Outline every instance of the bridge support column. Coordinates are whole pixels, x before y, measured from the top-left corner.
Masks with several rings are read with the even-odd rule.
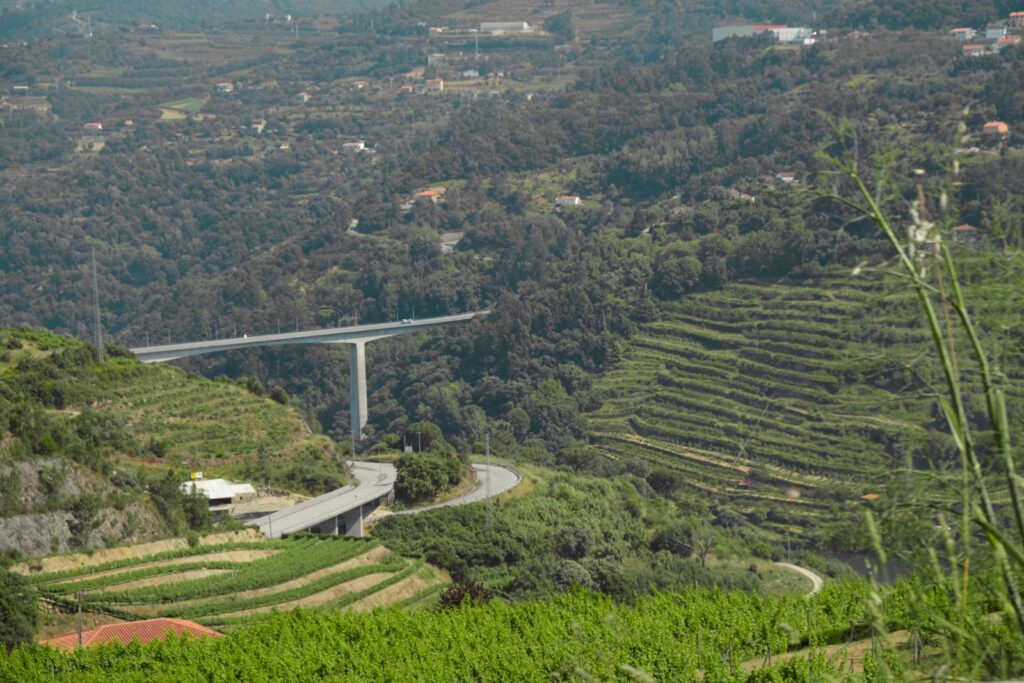
[[[365,354],[365,341],[350,343],[350,406],[351,420],[350,424],[351,432],[357,440],[362,439],[362,430],[367,422],[367,400]]]

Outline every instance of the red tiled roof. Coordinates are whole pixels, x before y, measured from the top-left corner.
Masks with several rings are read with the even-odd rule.
[[[418,193],[418,196],[427,197],[440,196],[439,192],[432,190],[425,190]]]
[[[971,50],[984,50],[986,45],[980,44],[965,44],[962,49],[966,51]]]
[[[164,640],[169,632],[179,637],[187,633],[197,638],[208,637],[223,637],[220,633],[191,621],[179,619],[163,618],[152,619],[106,625],[82,632],[82,645],[86,647],[113,642],[127,644],[137,640],[143,644],[156,640]],[[59,650],[72,651],[78,644],[78,633],[75,632],[38,641],[43,645],[47,645]]]
[[[870,501],[874,501],[880,498],[879,494],[875,493],[869,493],[862,496],[861,497],[862,500]]]
[[[975,231],[979,229],[974,226],[967,224],[962,224],[955,227],[953,231],[962,231],[960,232],[969,231]]]

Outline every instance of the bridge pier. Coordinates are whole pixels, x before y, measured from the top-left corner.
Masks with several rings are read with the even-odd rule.
[[[360,440],[363,436],[362,430],[368,422],[367,409],[368,405],[366,383],[365,348],[365,341],[357,341],[349,344],[350,348],[350,429],[356,440]]]

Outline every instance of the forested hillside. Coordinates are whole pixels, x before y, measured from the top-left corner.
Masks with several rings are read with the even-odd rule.
[[[279,390],[268,397],[257,380],[249,379],[248,386],[187,376],[177,368],[145,366],[115,347],[108,347],[109,356],[101,366],[94,348],[72,339],[34,330],[0,328],[0,550],[34,555],[150,539],[183,532],[209,530],[212,521],[206,498],[183,494],[179,489],[191,469],[205,470],[207,477],[230,476],[314,494],[338,487],[347,481],[339,452],[327,437],[311,434],[299,411],[288,406],[288,396]]]

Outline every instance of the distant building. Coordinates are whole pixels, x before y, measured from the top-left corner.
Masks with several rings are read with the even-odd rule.
[[[557,206],[577,206],[581,204],[581,198],[576,195],[564,195],[556,197],[555,201]]]
[[[361,81],[356,81],[354,85],[357,90],[361,90],[367,87],[370,84],[366,81],[360,80]]]
[[[795,181],[795,172],[782,172],[777,172],[774,177],[775,181],[779,183],[785,184],[789,184]]]
[[[982,131],[984,135],[992,137],[1003,136],[1007,135],[1009,131],[1008,126],[1004,121],[989,121],[984,124]]]
[[[103,129],[102,123],[96,122],[89,122],[84,124],[83,128],[88,131],[102,131]]]
[[[962,53],[964,56],[977,57],[985,55],[986,51],[985,45],[981,44],[965,44],[962,48]]]
[[[1024,27],[1024,11],[1019,11],[1015,12],[1011,12],[1009,15],[1009,27],[1020,28]]]
[[[1020,35],[1012,34],[1014,35],[1008,35],[998,38],[992,47],[993,51],[997,53],[1001,52],[1003,49],[1021,44],[1022,39]]]
[[[985,40],[990,41],[994,41],[1007,35],[1007,27],[1003,24],[998,26],[987,26],[985,33]]]
[[[362,139],[358,141],[346,142],[342,144],[342,149],[347,152],[357,152],[365,150],[365,143]]]
[[[224,509],[234,504],[257,497],[256,492],[252,485],[246,483],[242,484],[236,484],[224,479],[205,479],[199,478],[184,483],[179,487],[183,493],[190,494],[193,490],[209,499],[210,509]]]
[[[877,501],[880,497],[880,495],[876,493],[868,493],[861,496],[861,500],[868,502],[872,502]]]
[[[442,92],[444,89],[444,82],[442,78],[435,78],[433,79],[428,79],[426,82],[426,88],[428,92]]]
[[[296,97],[303,105],[308,102],[311,96],[306,92],[304,91],[299,93]]]
[[[29,90],[29,85],[13,85],[12,88],[12,93],[16,95],[20,95],[24,96],[28,94]]]
[[[435,204],[439,201],[441,194],[436,191],[428,189],[420,192],[417,194],[416,199],[418,201],[428,201]]]
[[[125,119],[123,123],[124,127],[133,127],[134,123],[132,119]]]
[[[254,119],[250,126],[250,131],[257,135],[261,134],[264,130],[267,123],[265,119],[261,119],[257,120]]]
[[[949,35],[952,39],[960,41],[967,41],[972,39],[975,35],[974,29],[968,28],[954,28],[949,33]]]
[[[479,77],[479,71],[476,69],[467,69],[462,71],[461,75],[465,78],[475,78]]]
[[[483,33],[499,34],[504,33],[527,32],[530,28],[529,24],[524,21],[509,22],[505,21],[503,22],[481,22],[479,30]]]
[[[980,232],[977,227],[967,224],[962,224],[953,228],[951,236],[951,240],[955,243],[974,246],[979,242],[980,236]]]
[[[163,640],[171,633],[179,637],[188,634],[196,638],[215,637],[222,637],[223,634],[191,621],[181,619],[163,618],[150,619],[106,625],[83,631],[81,635],[81,643],[83,647],[97,646],[113,642],[127,644],[137,641],[142,645],[156,640]],[[79,632],[72,633],[41,640],[39,644],[70,653],[79,645]]]
[[[712,29],[712,39],[713,43],[729,38],[740,37],[738,38],[751,37],[767,32],[771,32],[780,43],[809,45],[815,42],[814,33],[812,29],[804,27],[789,27],[785,25],[763,24],[753,25],[735,25],[716,27]]]
[[[221,82],[216,84],[215,88],[217,93],[227,94],[228,93],[232,93],[234,89],[233,83],[229,82]]]
[[[443,27],[429,27],[428,29],[428,33],[431,34],[439,34],[443,32],[444,31]]]

